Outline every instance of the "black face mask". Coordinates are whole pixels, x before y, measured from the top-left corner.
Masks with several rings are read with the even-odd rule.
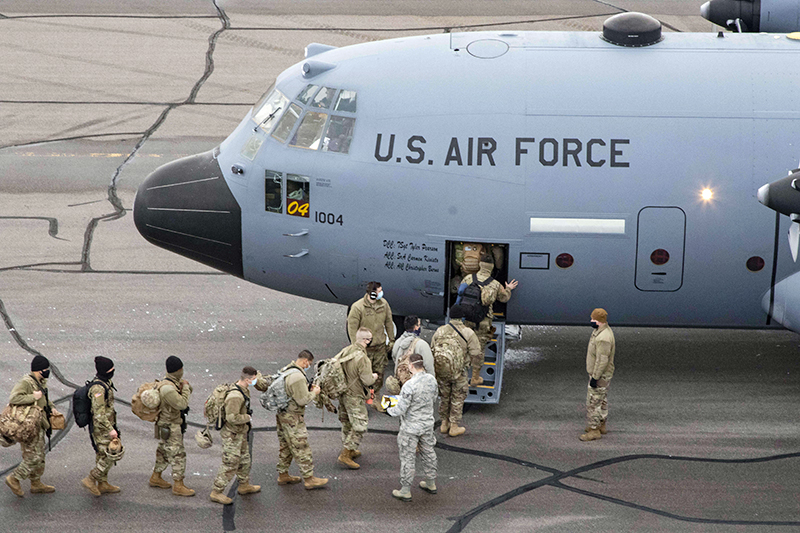
[[[41,375],[43,379],[45,379],[49,378],[50,374],[50,370],[49,369],[41,371]]]
[[[371,338],[366,344],[367,347],[369,347],[372,343],[373,342]]]
[[[594,322],[590,322],[590,324],[593,329],[598,329],[600,325]]]
[[[111,371],[103,374],[98,373],[98,377],[103,380],[106,381],[110,380],[114,375],[114,370]]]

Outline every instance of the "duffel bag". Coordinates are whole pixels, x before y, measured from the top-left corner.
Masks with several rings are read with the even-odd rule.
[[[41,427],[41,418],[43,415],[43,410],[39,407],[35,405],[22,405],[14,406],[8,405],[0,414],[0,433],[2,433],[9,439],[21,443],[27,443],[33,441],[38,434]]]

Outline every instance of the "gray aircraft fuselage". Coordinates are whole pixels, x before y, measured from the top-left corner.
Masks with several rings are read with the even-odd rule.
[[[797,271],[781,238],[790,223],[756,201],[758,187],[796,167],[800,152],[800,42],[779,34],[669,34],[659,43],[641,48],[621,47],[602,40],[598,33],[532,32],[477,32],[400,38],[334,49],[310,45],[307,60],[284,70],[273,87],[287,98],[271,118],[254,108],[217,150],[168,164],[150,175],[137,194],[134,220],[149,241],[260,285],[296,295],[346,305],[363,296],[366,282],[379,280],[395,314],[441,319],[446,311],[448,242],[481,242],[508,245],[508,278],[520,281],[507,308],[508,322],[523,324],[585,324],[593,307],[605,307],[614,325],[765,327],[770,323],[761,301],[793,297],[772,292],[771,285]],[[310,85],[356,93],[354,112],[303,104],[295,99]],[[352,125],[347,154],[324,136],[306,148],[292,146],[293,136],[306,137],[316,121],[331,121]],[[284,113],[301,115],[289,132],[276,130]]]

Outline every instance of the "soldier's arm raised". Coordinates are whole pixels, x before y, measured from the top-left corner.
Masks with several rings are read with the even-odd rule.
[[[184,410],[188,406],[188,402],[190,391],[189,387],[184,387],[183,394],[178,392],[174,385],[169,384],[163,386],[160,391],[163,402],[164,401],[171,407],[177,410]]]
[[[254,386],[255,389],[261,392],[266,391],[271,383],[271,382],[264,377],[259,370],[256,377],[256,383]]]
[[[251,419],[250,415],[246,414],[239,414],[244,403],[244,397],[237,390],[228,394],[225,400],[226,421],[233,425],[243,425],[249,423]]]
[[[512,289],[507,286],[503,286],[500,282],[496,281],[493,282],[498,284],[499,288],[497,292],[497,301],[502,302],[500,303],[505,303],[509,301],[511,297],[511,293]]]

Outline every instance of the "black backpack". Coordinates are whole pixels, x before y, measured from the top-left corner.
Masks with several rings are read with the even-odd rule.
[[[91,400],[88,395],[90,388],[96,384],[100,384],[104,387],[106,403],[108,400],[108,388],[105,383],[99,380],[87,381],[85,385],[75,390],[73,394],[72,403],[73,413],[76,425],[80,428],[86,427],[92,420]]]
[[[489,314],[489,307],[483,304],[481,296],[482,292],[481,288],[487,286],[494,280],[491,276],[482,282],[477,279],[477,275],[473,275],[473,281],[465,289],[461,297],[460,303],[465,307],[466,314],[465,319],[476,324],[480,323]]]

